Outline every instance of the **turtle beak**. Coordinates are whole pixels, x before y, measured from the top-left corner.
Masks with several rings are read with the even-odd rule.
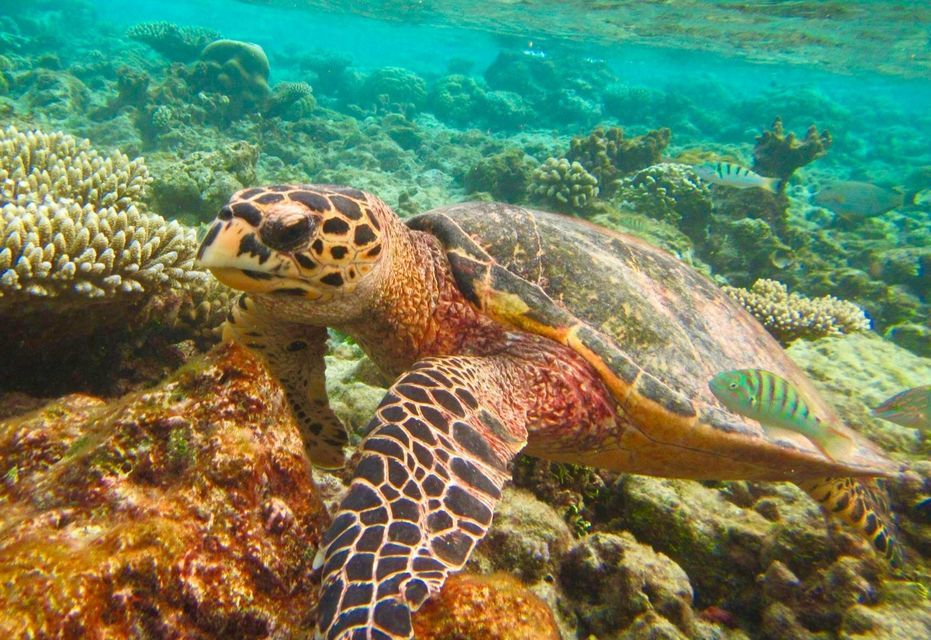
[[[209,270],[222,283],[232,288],[247,292],[261,293],[271,291],[280,284],[278,274],[285,265],[274,253],[259,241],[255,228],[243,220],[236,218],[227,221],[221,220],[215,221],[202,242],[197,252],[196,265]],[[281,273],[281,277],[287,277],[288,273]]]

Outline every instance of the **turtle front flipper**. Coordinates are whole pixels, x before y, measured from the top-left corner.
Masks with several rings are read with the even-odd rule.
[[[317,637],[326,640],[387,640],[412,638],[411,613],[441,588],[448,574],[461,569],[478,541],[486,534],[513,456],[525,446],[527,434],[522,416],[505,406],[509,391],[507,381],[497,374],[503,369],[495,357],[447,357],[420,361],[391,387],[372,420],[350,488],[322,542],[322,582]],[[500,407],[475,398],[501,399]]]
[[[903,556],[894,534],[892,518],[885,490],[875,479],[867,478],[829,477],[797,482],[799,486],[809,494],[828,514],[841,520],[852,527],[869,541],[875,549],[886,557],[895,568],[903,565]]]
[[[314,465],[324,468],[338,468],[346,464],[343,449],[348,440],[345,428],[328,405],[325,384],[325,360],[327,333],[326,328],[285,322],[278,318],[266,318],[247,294],[242,294],[232,309],[224,326],[224,339],[241,343],[259,356],[282,386],[298,426],[309,457]]]

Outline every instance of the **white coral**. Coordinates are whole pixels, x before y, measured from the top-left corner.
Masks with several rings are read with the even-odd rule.
[[[786,344],[800,338],[812,339],[821,337],[870,330],[870,322],[861,308],[851,303],[829,295],[817,298],[810,298],[794,293],[789,293],[785,285],[775,280],[758,279],[749,290],[727,286],[723,288],[726,293],[736,300],[761,322],[781,343]]]
[[[207,273],[193,269],[197,243],[194,231],[145,211],[141,201],[150,177],[142,159],[130,160],[120,152],[104,158],[84,142],[64,133],[21,132],[10,126],[0,135],[0,236],[3,240],[0,252],[0,304],[6,307],[18,300],[54,297],[101,298],[106,296],[129,295],[206,280]]]

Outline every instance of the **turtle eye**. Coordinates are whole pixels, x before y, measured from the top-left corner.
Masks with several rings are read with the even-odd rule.
[[[738,384],[735,382],[733,382],[729,384],[729,388],[732,390],[737,390],[738,388]]]

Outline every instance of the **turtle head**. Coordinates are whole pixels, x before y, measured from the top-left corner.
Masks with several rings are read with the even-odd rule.
[[[295,186],[282,185],[241,190],[221,209],[198,250],[198,264],[210,270],[217,279],[235,289],[259,295],[268,302],[296,305],[306,320],[344,319],[365,308],[365,300],[376,286],[388,238],[385,232],[395,214],[377,197],[355,189],[330,185]]]

